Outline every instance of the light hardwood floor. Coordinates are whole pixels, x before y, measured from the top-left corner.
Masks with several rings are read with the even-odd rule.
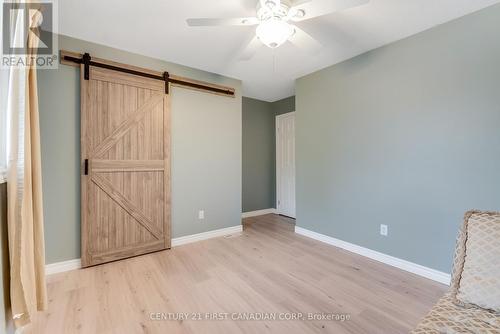
[[[169,250],[80,270],[50,276],[48,280],[49,311],[38,316],[26,333],[197,333],[357,333],[377,334],[407,333],[430,308],[445,291],[446,286],[293,233],[293,220],[275,215],[245,218],[243,233],[180,246]],[[221,317],[233,318],[256,311],[262,316],[289,316],[293,314],[346,314],[351,317],[348,321],[326,320],[279,320],[273,321],[191,320],[193,312],[205,319],[207,313],[222,312]],[[151,313],[155,317],[186,311],[191,319],[185,320],[151,320]]]

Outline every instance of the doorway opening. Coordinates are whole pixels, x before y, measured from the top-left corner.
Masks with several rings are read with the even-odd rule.
[[[296,218],[295,179],[295,112],[288,113],[276,116],[276,206],[278,214],[294,218]]]

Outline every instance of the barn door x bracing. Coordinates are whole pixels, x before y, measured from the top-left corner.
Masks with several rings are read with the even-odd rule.
[[[170,130],[169,97],[165,92],[165,82],[135,75],[97,67],[90,67],[89,80],[84,79],[84,65],[81,65],[81,113],[82,183],[82,265],[85,267],[155,251],[170,248]]]

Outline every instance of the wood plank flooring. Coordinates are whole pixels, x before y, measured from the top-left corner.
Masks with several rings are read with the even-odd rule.
[[[243,233],[180,246],[169,250],[80,270],[53,275],[48,278],[49,310],[36,316],[33,324],[24,332],[37,334],[72,333],[217,333],[336,333],[377,334],[407,333],[431,307],[447,289],[443,285],[293,233],[293,220],[275,215],[245,218]],[[306,319],[284,320],[279,318],[308,316],[309,312],[318,317],[329,316],[336,319]],[[257,318],[275,316],[276,320],[251,320]],[[178,318],[181,312],[187,312],[187,319]]]

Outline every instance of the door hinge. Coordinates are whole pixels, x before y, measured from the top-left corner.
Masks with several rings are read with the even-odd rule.
[[[89,169],[89,163],[88,159],[85,159],[84,162],[84,175],[88,175]]]

